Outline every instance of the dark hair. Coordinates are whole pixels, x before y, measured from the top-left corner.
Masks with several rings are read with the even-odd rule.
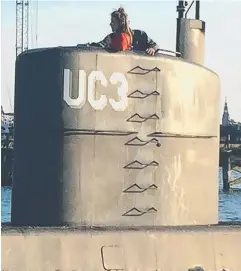
[[[126,12],[125,14],[124,8],[121,7],[111,13],[111,17],[113,17],[117,20],[119,24],[119,28],[118,31],[120,32],[124,32],[129,34],[131,40],[131,44],[133,40],[132,32],[128,24],[128,16]]]

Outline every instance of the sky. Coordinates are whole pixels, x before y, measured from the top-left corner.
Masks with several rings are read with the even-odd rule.
[[[144,30],[155,41],[163,48],[175,51],[176,27],[176,19],[177,15],[176,10],[177,1],[73,1],[32,1],[30,3],[29,48],[34,48],[60,46],[74,46],[81,43],[101,40],[106,35],[110,32],[110,13],[116,8],[120,6],[124,7],[130,18],[132,28]],[[241,121],[241,4],[241,0],[237,0],[217,1],[219,0],[205,1],[201,0],[200,18],[206,22],[205,52],[205,66],[214,71],[220,76],[221,86],[221,112],[223,109],[224,101],[226,96],[228,102],[230,117],[236,121]],[[15,1],[1,1],[1,95],[3,107],[6,112],[13,111],[14,105],[14,72],[16,31],[15,26],[16,14]],[[189,17],[194,16],[194,7],[189,13]]]

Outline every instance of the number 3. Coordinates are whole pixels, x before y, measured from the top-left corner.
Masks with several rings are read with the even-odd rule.
[[[109,101],[109,102],[114,110],[117,111],[123,111],[127,108],[128,104],[127,91],[128,93],[128,83],[123,73],[113,73],[110,78],[111,85],[112,84],[116,84],[119,82],[121,82],[121,86],[119,87],[118,88],[117,92],[120,98],[120,100],[118,101],[113,100],[115,99],[110,98]]]

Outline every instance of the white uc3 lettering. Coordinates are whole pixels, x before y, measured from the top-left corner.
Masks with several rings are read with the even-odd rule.
[[[119,97],[118,101],[112,98],[107,99],[106,95],[101,95],[97,100],[95,93],[95,83],[97,80],[100,81],[101,85],[108,88],[108,82],[102,71],[92,71],[86,80],[87,76],[85,70],[79,70],[78,91],[78,98],[71,98],[72,86],[72,73],[70,69],[64,69],[64,99],[69,106],[73,108],[77,108],[79,109],[83,107],[87,99],[93,109],[98,110],[103,110],[106,106],[108,102],[115,111],[123,111],[127,108],[128,104],[127,91],[128,93],[128,82],[124,75],[124,74],[116,72],[112,73],[109,79],[109,83],[114,84],[121,83],[117,89],[117,93]]]

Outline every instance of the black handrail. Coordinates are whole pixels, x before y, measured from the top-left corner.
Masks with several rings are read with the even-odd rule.
[[[111,50],[105,48],[105,47],[98,43],[88,43],[86,44],[79,44],[78,43],[77,48],[84,47],[96,48],[103,49],[109,51]],[[156,50],[156,54],[163,52],[175,54],[173,55],[177,56],[181,56],[181,53],[179,52],[174,51],[160,48]],[[130,52],[145,53],[144,51],[130,50],[132,51],[128,51],[126,52]],[[119,51],[113,50],[114,52],[118,52]]]

